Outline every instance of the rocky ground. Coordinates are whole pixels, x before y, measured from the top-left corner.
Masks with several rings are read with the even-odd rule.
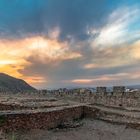
[[[80,125],[75,125],[77,126],[75,127],[71,127],[71,124],[69,128],[68,127],[60,128],[53,129],[48,131],[49,130],[33,130],[26,132],[20,132],[9,134],[8,135],[8,140],[139,140],[140,138],[140,131],[128,127],[124,125],[119,125],[111,124],[103,121],[95,120],[91,120],[85,119],[81,121],[80,120]],[[75,123],[77,124],[77,122]]]
[[[6,138],[5,139],[5,134],[1,133],[0,134],[0,140],[140,140],[140,130],[132,129],[125,125],[119,125],[108,123],[104,121],[98,120],[93,120],[85,119],[74,123],[76,122],[70,122],[70,124],[64,124],[58,128],[50,130],[39,130],[21,131],[14,133],[16,132],[6,134]],[[19,105],[23,107],[27,107],[27,111],[29,109],[33,109],[37,107],[40,108],[46,108],[55,107],[66,106],[78,104],[81,104],[75,100],[70,100],[65,97],[66,98],[57,98],[49,96],[30,95],[10,95],[4,96],[6,95],[0,95],[0,103],[6,105]],[[136,118],[139,124],[140,112],[139,108],[129,108],[123,109],[111,107],[95,105],[93,106],[100,110],[104,112],[108,112],[109,115],[113,113],[114,114],[118,114],[112,119],[116,120],[123,121],[128,120],[128,119],[120,117],[120,119],[115,117],[118,115],[130,116],[130,120],[132,121],[131,117],[132,118]],[[17,111],[21,109],[15,108],[13,108]],[[105,116],[106,117],[104,118],[109,117],[111,116]],[[1,111],[2,113],[2,109],[1,107]],[[112,114],[111,117],[112,118]]]

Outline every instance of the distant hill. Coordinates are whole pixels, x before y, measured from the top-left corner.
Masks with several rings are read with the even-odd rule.
[[[31,91],[35,91],[36,89],[32,87],[23,80],[22,79],[18,79],[3,73],[0,73],[0,91],[9,92],[24,92]]]
[[[131,85],[127,86],[127,88],[132,89],[140,89],[140,85]]]

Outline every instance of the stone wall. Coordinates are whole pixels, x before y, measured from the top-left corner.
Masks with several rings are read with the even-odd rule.
[[[107,93],[106,87],[97,87],[96,90],[97,94],[103,94],[103,95]]]
[[[75,106],[62,108],[53,109],[41,111],[38,110],[34,111],[14,111],[10,112],[6,111],[0,114],[0,130],[7,131],[14,131],[24,129],[50,129],[56,127],[62,123],[63,122],[67,121],[81,118],[83,115],[83,106],[78,106],[79,105]]]
[[[16,110],[27,109],[27,107],[23,106],[16,104],[18,105],[14,104],[15,105],[10,104],[6,104],[0,103],[0,110]]]
[[[119,95],[117,96],[122,95],[125,93],[125,86],[114,86],[113,89],[113,94],[115,95]]]
[[[99,110],[87,105],[86,105],[84,106],[83,107],[83,117],[86,118],[95,118],[96,120]]]
[[[86,118],[99,119],[112,122],[121,123],[132,124],[136,124],[139,126],[140,126],[138,122],[139,122],[139,118],[136,117],[132,115],[128,115],[124,113],[122,114],[118,112],[113,112],[108,110],[100,109],[98,107],[90,105],[77,105],[69,107],[61,108],[56,108],[49,110],[44,110],[39,111],[39,110],[24,112],[26,111],[12,111],[11,113],[7,111],[7,114],[6,112],[0,113],[0,130],[9,132],[10,131],[22,130],[37,129],[49,129],[58,127],[60,125],[64,124],[64,122],[68,122],[77,119]]]
[[[140,92],[128,92],[124,94],[119,93],[121,94],[118,95],[114,94],[110,94],[108,93],[104,95],[105,94],[98,94],[94,93],[90,94],[83,93],[85,94],[78,94],[66,95],[59,97],[65,99],[65,97],[70,100],[75,101],[82,103],[100,104],[111,106],[115,106],[119,107],[117,106],[128,107],[135,107],[139,108],[140,106]]]
[[[80,98],[80,102],[84,103],[99,104],[111,106],[113,106],[120,107],[118,106],[127,107],[135,107],[139,108],[140,106],[140,97],[136,97],[131,95],[123,96],[115,96],[111,95],[107,96],[97,95],[91,95],[93,96],[89,96],[82,98]]]
[[[116,96],[116,94],[104,96],[97,96],[93,97],[94,99],[94,101],[93,102],[106,105],[111,106],[116,106],[131,107],[135,107],[139,108],[140,106],[140,92],[127,92],[127,93],[119,95],[117,94]]]
[[[64,99],[67,98],[70,100],[75,101],[79,101],[81,103],[85,103],[100,104],[104,105],[113,106],[120,107],[118,106],[129,107],[135,107],[139,108],[140,106],[140,91],[126,92],[125,91],[125,86],[114,86],[113,88],[113,92],[109,91],[107,93],[107,88],[105,87],[97,87],[95,92],[90,92],[78,93],[74,92],[68,95],[64,93],[66,92],[61,93],[61,96],[58,94],[55,95],[58,99],[59,97]]]

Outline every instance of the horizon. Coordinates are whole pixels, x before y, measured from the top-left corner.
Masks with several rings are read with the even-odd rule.
[[[11,76],[24,80],[37,89],[64,87],[88,87],[105,86],[109,87],[115,85],[140,85],[140,27],[140,0],[89,0],[79,0],[75,1],[63,0],[60,1],[56,0],[14,0],[10,3],[9,0],[0,0],[0,50],[0,73],[5,73]]]
[[[60,88],[65,89],[63,88],[69,89],[73,89],[78,88],[76,89],[81,88],[88,88],[97,89],[95,88],[100,87],[113,88],[115,86],[120,86],[118,87],[125,86],[126,90],[127,88],[131,88],[140,89],[140,84],[130,85],[121,85],[117,84],[119,85],[103,85],[105,86],[98,85],[94,86],[96,85],[88,86],[83,85],[79,86],[69,86],[65,87],[67,86],[58,87],[48,88],[49,87],[39,88],[35,88],[38,90],[53,90],[62,89]],[[12,76],[5,73],[0,73],[0,75],[3,75],[10,76],[10,77],[18,79],[18,78]],[[22,79],[20,80],[25,80],[23,79]],[[29,84],[31,86],[29,83],[26,84]],[[34,88],[36,87],[34,87],[32,86]]]

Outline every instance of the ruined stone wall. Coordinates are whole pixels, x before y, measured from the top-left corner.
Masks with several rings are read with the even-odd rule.
[[[2,113],[1,111],[0,118],[0,130],[7,131],[25,130],[32,129],[48,129],[55,128],[64,123],[65,122],[70,121],[75,119],[86,118],[91,118],[104,120],[112,122],[123,123],[131,123],[138,124],[139,118],[136,117],[136,118],[131,115],[127,115],[116,112],[110,112],[103,109],[99,109],[98,107],[90,105],[76,105],[78,106],[74,106],[56,109],[56,108],[51,110],[45,111],[46,110],[42,111],[37,110],[34,112],[30,111],[26,112],[22,111],[22,112],[17,111],[9,113]]]
[[[86,118],[97,118],[97,117],[99,110],[87,105],[83,106],[83,117]]]
[[[135,98],[131,96],[95,96],[91,97],[89,102],[97,104],[101,104],[111,106],[115,106],[130,107],[140,107],[140,98]]]
[[[65,99],[65,98],[69,98],[69,99],[74,101],[78,101],[82,103],[88,103],[97,104],[101,104],[111,106],[115,106],[132,107],[140,107],[140,91],[134,92],[125,92],[125,86],[114,86],[113,88],[113,92],[107,92],[107,91],[106,87],[97,87],[96,89],[96,93],[91,92],[77,93],[75,92],[68,95],[64,93],[61,93],[61,97],[59,94],[56,94],[56,97],[59,97]]]
[[[59,109],[53,109],[49,111],[45,111],[41,112],[37,111],[33,112],[29,111],[30,112],[15,112],[0,114],[0,130],[8,131],[12,131],[24,129],[48,129],[56,127],[62,123],[63,122],[70,120],[77,119],[83,116],[83,106],[74,106],[72,107],[67,107]]]
[[[119,93],[121,94],[117,95],[115,94],[111,94],[107,93],[106,95],[102,94],[98,94],[94,93],[90,94],[83,93],[85,94],[78,94],[66,95],[60,96],[65,99],[65,98],[69,98],[69,100],[81,102],[79,103],[86,103],[97,104],[101,104],[111,106],[115,106],[132,107],[138,107],[139,109],[140,105],[140,92],[132,92],[128,93],[128,92],[124,94]]]
[[[103,94],[103,95],[107,93],[106,88],[107,87],[97,87],[96,90],[97,94]]]
[[[0,110],[16,110],[27,109],[27,107],[18,105],[6,104],[0,103]]]
[[[124,95],[125,91],[125,86],[114,86],[113,89],[113,94],[117,96]]]

